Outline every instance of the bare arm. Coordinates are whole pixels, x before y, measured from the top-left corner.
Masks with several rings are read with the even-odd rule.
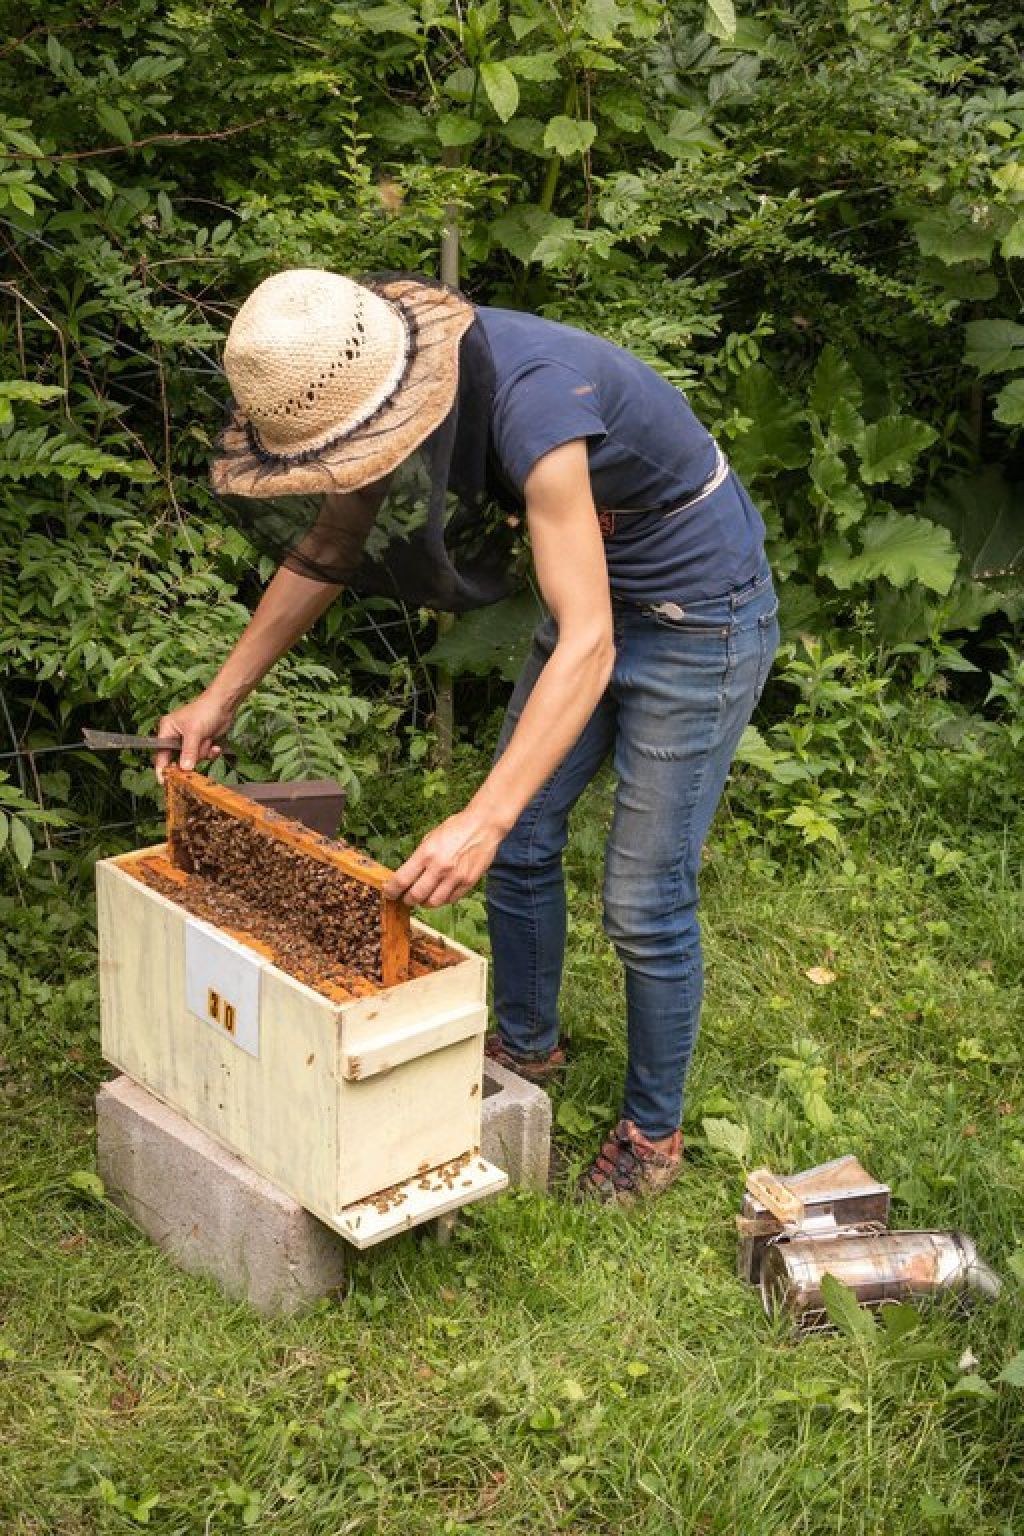
[[[459,898],[483,876],[506,832],[574,745],[607,686],[614,658],[609,581],[590,485],[585,441],[577,440],[553,450],[537,463],[526,482],[525,495],[535,567],[541,591],[558,627],[558,642],[535,686],[506,749],[467,807],[429,834],[395,876],[386,894],[434,908]]]
[[[197,698],[162,718],[157,733],[182,738],[180,762],[184,769],[194,768],[196,762],[221,755],[215,739],[229,729],[239,704],[251,693],[278,659],[301,637],[342,591],[344,586],[302,575],[303,560],[330,573],[355,570],[391,477],[387,477],[351,493],[324,495],[318,518],[295,550],[294,567],[287,560],[271,580],[251,620],[210,686]],[[163,751],[155,754],[154,765],[160,783],[174,753]]]
[[[268,585],[253,616],[215,678],[198,698],[166,715],[159,723],[158,734],[182,738],[180,765],[186,769],[221,752],[214,739],[228,731],[238,707],[272,667],[325,610],[342,589],[282,568],[277,571]],[[159,781],[175,755],[168,750],[155,753],[154,764]]]

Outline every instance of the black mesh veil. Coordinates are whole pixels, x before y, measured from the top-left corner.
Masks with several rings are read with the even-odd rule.
[[[498,471],[489,442],[495,379],[493,359],[482,325],[474,318],[458,342],[458,381],[454,405],[430,435],[398,464],[355,492],[332,490],[331,454],[311,454],[298,462],[265,453],[251,427],[234,414],[218,445],[224,481],[231,486],[233,457],[247,468],[247,494],[218,494],[228,518],[258,550],[286,568],[325,583],[341,584],[365,595],[386,595],[413,605],[458,612],[498,601],[514,586],[521,505]],[[449,291],[419,276],[379,273],[359,279],[366,287],[409,295],[400,305],[408,323],[410,358],[417,366],[406,378],[430,376],[433,350],[438,367],[451,367],[451,344],[432,317],[431,297]],[[415,383],[399,386],[394,396],[341,445],[348,463],[365,452],[366,465],[388,463],[390,432],[408,422],[417,405]],[[280,494],[297,462],[302,464],[302,494]]]

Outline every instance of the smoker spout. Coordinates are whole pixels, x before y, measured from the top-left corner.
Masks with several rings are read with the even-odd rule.
[[[955,1262],[944,1269],[938,1278],[937,1289],[967,1291],[992,1301],[999,1297],[1002,1287],[1002,1281],[996,1272],[980,1257],[974,1240],[964,1232],[949,1232],[946,1236],[955,1254]]]
[[[965,1277],[968,1289],[990,1300],[998,1299],[1002,1289],[1002,1281],[999,1275],[986,1263],[976,1256],[969,1266]]]

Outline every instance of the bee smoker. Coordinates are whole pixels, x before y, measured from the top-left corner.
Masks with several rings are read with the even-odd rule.
[[[966,1299],[972,1292],[993,1300],[1000,1292],[1000,1279],[980,1258],[973,1240],[962,1232],[899,1231],[863,1232],[852,1230],[829,1237],[797,1237],[771,1244],[762,1263],[760,1287],[765,1310],[770,1316],[781,1309],[793,1315],[798,1333],[806,1333],[829,1327],[821,1287],[824,1276],[830,1274],[850,1288],[863,1306],[876,1308],[885,1303],[950,1294]]]
[[[855,1158],[845,1158],[784,1180],[762,1169],[749,1175],[744,1211],[750,1203],[765,1213],[739,1216],[741,1273],[760,1287],[764,1308],[769,1317],[781,1311],[791,1316],[798,1336],[830,1327],[821,1288],[828,1273],[851,1289],[863,1307],[876,1308],[887,1303],[952,1294],[965,1302],[972,1294],[994,1299],[1002,1284],[993,1270],[980,1258],[973,1240],[964,1233],[947,1231],[888,1231],[889,1190],[873,1181]],[[869,1216],[863,1203],[879,1202],[883,1190],[885,1205]],[[854,1211],[861,1219],[848,1220]],[[831,1197],[822,1197],[831,1185]],[[764,1230],[774,1222],[775,1232]]]
[[[762,1169],[750,1175],[737,1224],[739,1241],[737,1266],[739,1277],[756,1286],[760,1280],[762,1260],[769,1244],[781,1237],[792,1224],[831,1224],[831,1230],[864,1227],[883,1230],[888,1227],[891,1195],[890,1187],[874,1179],[855,1156],[849,1155],[780,1179]]]

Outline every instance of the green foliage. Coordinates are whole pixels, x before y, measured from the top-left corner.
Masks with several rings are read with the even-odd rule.
[[[6,781],[10,776],[0,770],[0,856],[9,854],[21,869],[27,869],[32,859],[35,845],[33,831],[62,825],[62,818],[55,811],[42,810],[38,802]]]
[[[984,782],[973,815],[967,799],[904,798],[890,763],[891,812],[852,825],[845,855],[807,862],[784,850],[774,871],[732,841],[735,813],[718,821],[701,882],[709,993],[686,1105],[686,1173],[654,1207],[630,1214],[581,1209],[561,1193],[516,1192],[468,1209],[447,1246],[410,1235],[358,1258],[346,1291],[294,1316],[264,1317],[176,1266],[82,1180],[94,1141],[94,1089],[109,1069],[98,1059],[94,949],[87,904],[55,895],[0,903],[0,1167],[0,1287],[6,1302],[0,1333],[0,1526],[6,1531],[274,1532],[274,1536],[423,1536],[553,1530],[834,1535],[850,1526],[891,1536],[1005,1536],[1021,1527],[1024,1492],[1019,1463],[1024,1242],[1019,1196],[1024,1167],[1024,1071],[1019,1055],[1024,915],[1020,824],[988,816]],[[837,1329],[797,1343],[736,1275],[735,1220],[743,1179],[737,1155],[787,1172],[852,1151],[894,1188],[894,1226],[966,1229],[1006,1283],[1003,1298],[971,1308],[887,1306],[878,1314],[833,1311]],[[620,968],[601,932],[601,864],[608,805],[602,786],[579,806],[568,851],[571,940],[563,1016],[573,1050],[556,1109],[558,1149],[572,1178],[616,1118],[625,1048]],[[390,779],[356,809],[415,839],[446,801],[422,794],[420,777]],[[1007,696],[990,702],[993,724],[1024,726],[1020,677],[1007,665]],[[452,799],[479,775],[486,751],[458,749]],[[961,860],[937,876],[933,841]],[[834,983],[814,986],[805,971],[826,962]],[[921,738],[907,731],[907,784]],[[992,743],[993,783],[1010,759]],[[822,1126],[817,1090],[834,1118]]]
[[[888,652],[835,648],[806,636],[798,643],[784,645],[776,664],[776,687],[781,707],[779,718],[747,727],[737,754],[738,771],[729,792],[735,835],[766,850],[758,856],[770,862],[795,839],[833,859],[842,858],[865,829],[901,824],[905,817],[967,817],[972,827],[998,827],[1016,819],[1018,745],[1024,738],[1024,664],[1015,652],[988,678],[987,710],[971,709],[952,695],[951,680],[972,678],[979,669],[958,650],[936,637],[924,643],[902,642]],[[938,855],[935,866],[956,867]]]
[[[948,533],[925,519],[891,512],[884,517],[866,521],[860,529],[861,549],[857,556],[845,558],[839,556],[826,563],[827,574],[839,589],[848,589],[859,583],[883,577],[899,589],[915,580],[941,595],[949,592],[960,560]]]
[[[876,1326],[873,1317],[861,1308],[853,1291],[831,1274],[826,1274],[822,1281],[822,1294],[829,1320],[845,1336],[865,1348],[871,1348],[875,1342]]]
[[[533,632],[542,616],[542,610],[533,591],[529,589],[485,610],[476,610],[458,618],[449,630],[437,640],[423,658],[426,662],[444,667],[454,675],[485,675],[494,669],[505,680],[512,681],[516,678],[527,656]]]
[[[530,308],[601,333],[632,349],[688,393],[765,511],[788,635],[815,634],[841,654],[854,619],[885,644],[937,645],[943,633],[1016,624],[1023,529],[1018,516],[1024,344],[1017,297],[1024,240],[1024,99],[1013,91],[1021,24],[1011,12],[941,1],[741,9],[724,0],[586,0],[541,4],[275,0],[273,7],[113,5],[83,20],[74,6],[27,0],[0,55],[0,228],[6,252],[0,309],[0,644],[4,748],[70,746],[84,722],[145,728],[204,684],[239,630],[268,571],[220,521],[205,476],[225,397],[216,352],[234,307],[258,278],[284,264],[437,270],[441,227],[457,211],[463,282],[475,298]],[[433,649],[430,619],[346,600],[250,700],[238,723],[239,775],[337,774],[355,798],[364,779],[418,763],[436,661],[458,671],[471,710],[495,704],[488,678],[511,676],[527,642],[531,599],[458,623]],[[149,774],[73,753],[23,769],[4,859],[13,872],[33,835],[51,873],[75,862],[75,839],[92,821],[151,815],[159,806]],[[836,849],[864,814],[829,754],[769,727],[760,742],[773,836]],[[33,821],[28,802],[66,825]]]
[[[742,1166],[746,1165],[749,1157],[751,1140],[749,1128],[723,1118],[705,1117],[702,1122],[702,1128],[708,1145],[713,1149],[724,1153],[735,1160]]]

